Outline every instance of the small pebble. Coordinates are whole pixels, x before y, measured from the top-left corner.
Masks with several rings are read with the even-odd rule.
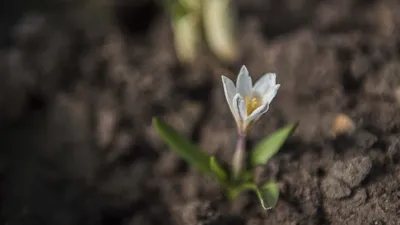
[[[336,116],[332,124],[331,133],[333,137],[336,137],[345,134],[350,134],[354,132],[356,127],[355,122],[348,116],[345,114],[341,113],[337,115]]]

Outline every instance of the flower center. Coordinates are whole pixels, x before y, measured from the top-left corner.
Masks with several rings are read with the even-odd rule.
[[[259,107],[261,106],[262,102],[261,98],[258,96],[252,96],[248,97],[245,97],[245,101],[247,113],[247,115],[249,115],[255,110]]]

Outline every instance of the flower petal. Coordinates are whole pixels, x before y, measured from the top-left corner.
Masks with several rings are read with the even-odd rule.
[[[237,92],[241,94],[241,96],[245,97],[250,95],[252,91],[252,79],[249,75],[249,73],[246,67],[246,66],[243,65],[239,73],[236,83]]]
[[[232,80],[225,76],[221,76],[226,100],[232,113],[236,120],[237,114],[236,110],[233,105],[233,100],[236,94],[236,88]]]
[[[238,93],[237,93],[234,98],[233,101],[233,106],[236,113],[237,111],[237,118],[238,122],[242,123],[242,122],[246,120],[247,116],[246,109],[246,105],[244,100],[242,96]]]
[[[266,73],[268,74],[264,74],[255,84],[253,88],[254,91],[258,93],[262,96],[271,88],[275,86],[276,84],[276,74],[274,73]]]
[[[263,102],[266,103],[270,104],[276,95],[278,90],[280,86],[280,84],[278,84],[271,87],[267,92],[266,91],[262,97],[263,98]]]
[[[253,120],[257,119],[263,114],[268,111],[269,107],[269,102],[264,102],[266,103],[262,105],[252,112],[246,119],[247,122],[249,122]]]

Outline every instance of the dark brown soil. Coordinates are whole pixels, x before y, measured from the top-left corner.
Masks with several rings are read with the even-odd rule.
[[[0,25],[0,151],[1,224],[14,225],[95,225],[202,224],[227,225],[242,224],[251,225],[274,224],[286,225],[400,224],[400,36],[400,3],[395,0],[288,0],[278,1],[256,0],[237,0],[241,60],[230,67],[218,63],[205,52],[193,67],[180,67],[172,45],[172,34],[167,17],[157,4],[150,0],[134,1],[122,0],[111,7],[109,1],[40,1],[14,0],[0,7],[2,18]],[[218,158],[229,161],[234,148],[235,127],[223,93],[220,76],[224,74],[234,78],[243,63],[256,78],[265,72],[276,72],[282,85],[269,111],[260,121],[250,137],[250,146],[276,129],[299,119],[300,125],[296,133],[264,169],[264,177],[277,179],[281,190],[281,196],[276,208],[264,213],[255,196],[249,193],[231,203],[226,201],[215,183],[190,168],[165,146],[151,126],[152,116],[160,116]],[[354,121],[356,129],[349,134],[332,136],[332,127],[337,114],[344,114]]]

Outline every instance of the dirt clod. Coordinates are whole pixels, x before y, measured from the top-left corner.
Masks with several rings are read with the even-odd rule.
[[[356,143],[355,143],[358,148],[364,150],[366,150],[370,148],[377,142],[378,138],[373,134],[367,131],[361,130],[354,134],[355,138],[354,138]]]
[[[345,184],[339,180],[333,177],[328,177],[324,179],[323,178],[321,185],[322,190],[326,197],[334,199],[339,199],[350,196],[351,192],[351,189]]]
[[[202,225],[206,225],[217,224],[217,222],[220,218],[221,215],[220,215],[212,205],[212,203],[208,202],[191,202],[183,206],[176,208],[177,212],[177,218],[178,224],[187,225],[185,224]]]
[[[361,190],[357,190],[354,195],[352,199],[351,200],[352,204],[357,205],[361,205],[365,203],[367,199],[367,194],[365,190],[366,189],[359,189]]]
[[[369,173],[372,167],[372,162],[370,158],[368,157],[355,157],[347,162],[343,162],[339,161],[334,164],[331,169],[330,172],[333,176],[343,181],[353,188],[358,186],[365,178]]]

